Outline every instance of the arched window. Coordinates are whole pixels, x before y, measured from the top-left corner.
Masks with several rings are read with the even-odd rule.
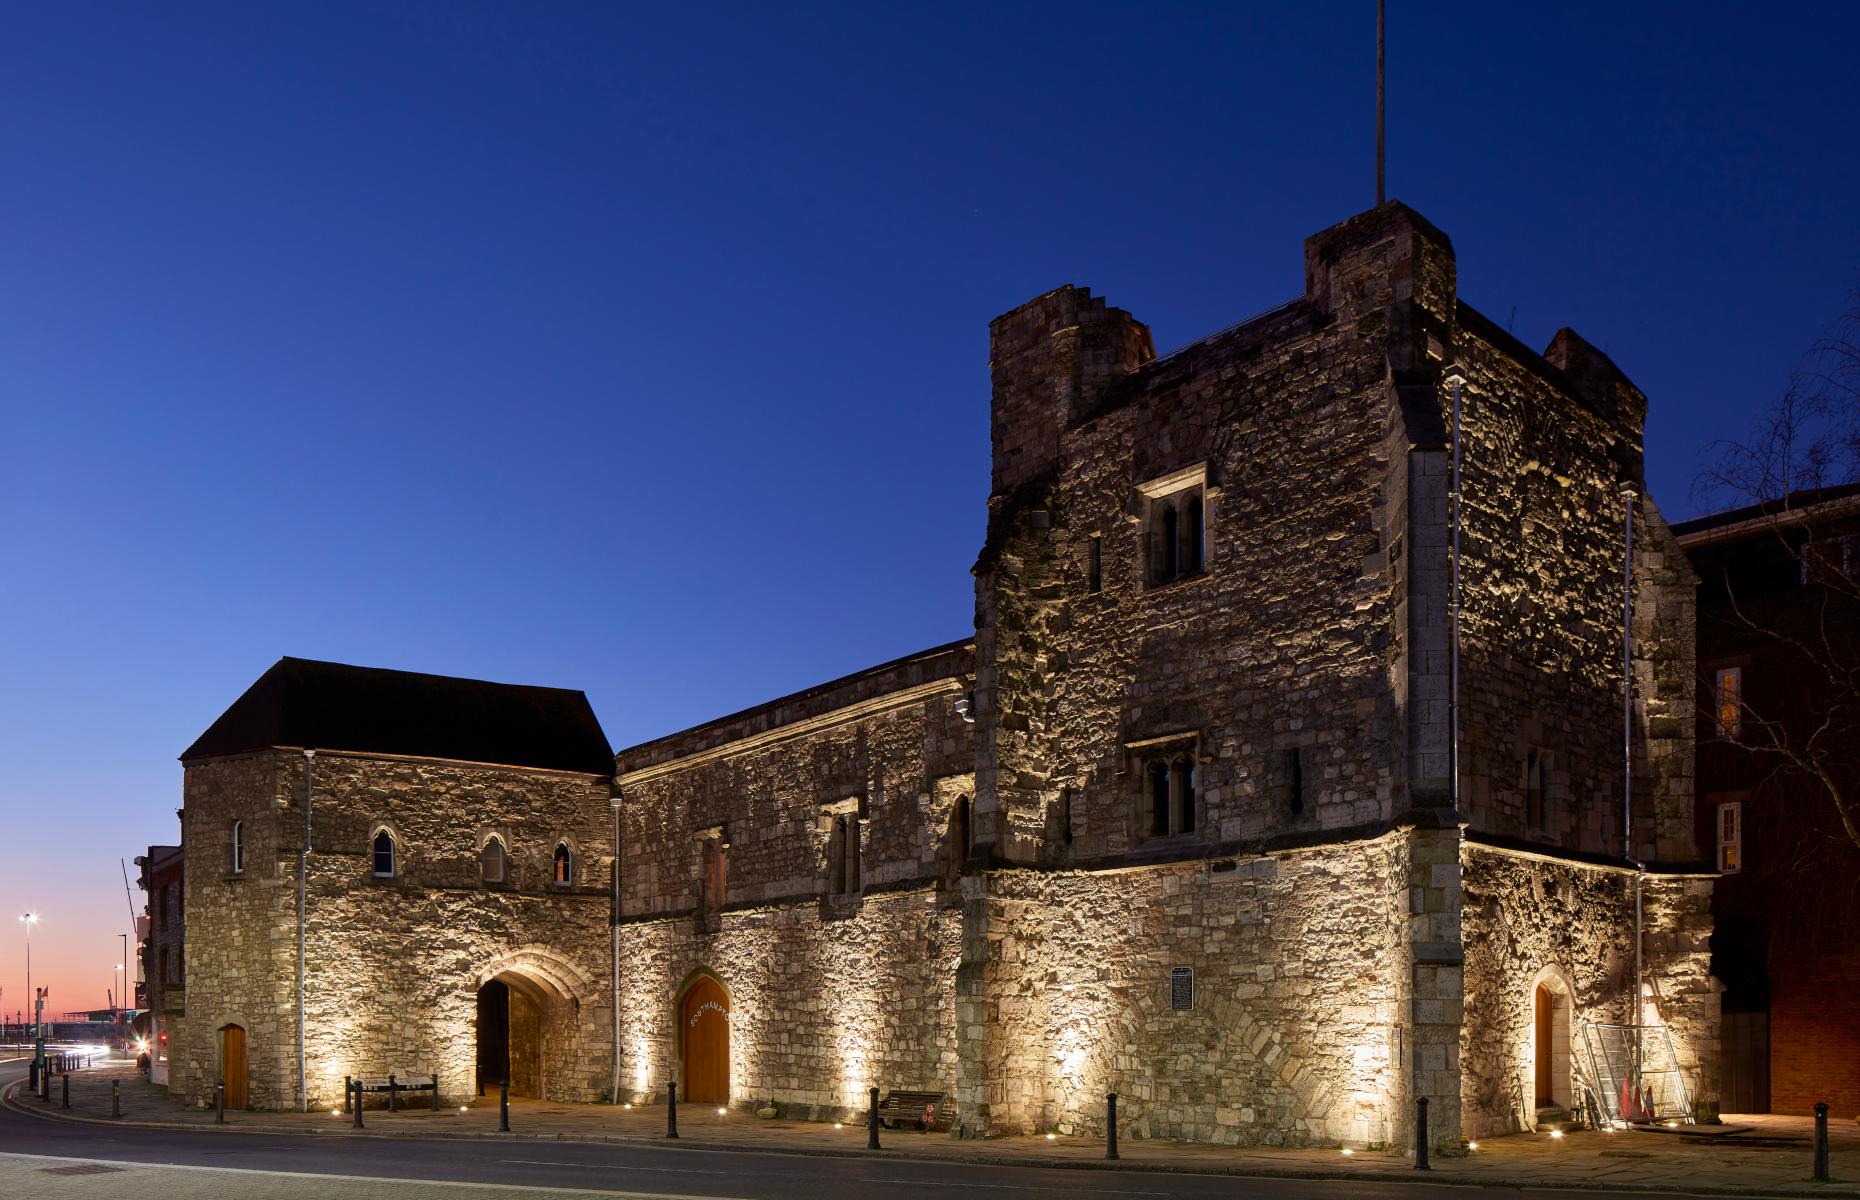
[[[507,865],[507,854],[500,838],[492,836],[485,843],[481,853],[481,880],[486,883],[502,883],[506,881]]]
[[[571,853],[566,843],[558,843],[553,855],[552,880],[556,885],[567,886],[572,882],[572,862]]]
[[[231,823],[229,850],[229,868],[231,873],[240,874],[244,872],[245,856],[243,822],[236,820]]]
[[[394,840],[387,830],[383,829],[377,833],[373,841],[373,875],[380,877],[391,877],[396,874],[397,862],[397,850]]]
[[[1147,773],[1150,806],[1151,824],[1150,835],[1156,837],[1168,836],[1171,832],[1170,823],[1170,790],[1169,767],[1166,762],[1159,760],[1150,763]]]

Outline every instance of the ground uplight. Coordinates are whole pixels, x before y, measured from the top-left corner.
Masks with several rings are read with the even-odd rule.
[[[1344,1156],[1353,1156],[1354,1151],[1351,1148],[1345,1147],[1341,1149],[1341,1154]]]
[[[1565,1136],[1564,1131],[1560,1129],[1550,1131],[1550,1137],[1553,1139],[1561,1139]]]

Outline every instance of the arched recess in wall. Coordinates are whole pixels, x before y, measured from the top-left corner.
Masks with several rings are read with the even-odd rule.
[[[728,1105],[731,1094],[732,1073],[731,1016],[734,1002],[729,988],[716,973],[707,968],[699,968],[689,973],[676,990],[673,1000],[673,1026],[676,1031],[675,1047],[683,1095],[694,1102]]]
[[[1550,1108],[1570,1109],[1572,1105],[1573,1056],[1576,1046],[1575,1032],[1576,992],[1567,972],[1558,964],[1547,964],[1533,975],[1519,1000],[1526,1023],[1521,1069],[1524,1082],[1522,1093],[1529,1101],[1529,1110],[1523,1116],[1527,1127],[1536,1127],[1538,1110]]]

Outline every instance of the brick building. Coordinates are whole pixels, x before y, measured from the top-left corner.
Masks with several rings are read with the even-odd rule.
[[[650,1100],[673,1078],[695,1099],[830,1117],[862,1106],[867,1086],[945,1091],[959,1132],[1101,1128],[1103,1094],[1119,1092],[1129,1135],[1270,1144],[1407,1142],[1416,1096],[1429,1098],[1436,1142],[1531,1127],[1574,1103],[1590,1026],[1646,1019],[1671,1040],[1680,1070],[1658,1081],[1663,1112],[1713,1104],[1718,1006],[1707,968],[1711,874],[1694,856],[1692,573],[1640,484],[1645,400],[1606,357],[1568,330],[1534,353],[1457,299],[1451,244],[1413,211],[1390,203],[1308,239],[1302,297],[1161,358],[1140,321],[1073,286],[1041,295],[991,324],[993,474],[986,541],[975,565],[975,635],[630,749],[553,800],[564,828],[577,804],[599,854],[611,783],[619,792],[613,944],[582,907],[540,914],[520,937],[458,938],[458,925],[503,920],[509,904],[457,869],[485,818],[460,805],[396,836],[460,880],[434,905],[411,867],[405,896],[331,862],[316,911],[411,939],[421,967],[371,1027],[312,1051],[313,1102],[351,1069],[437,1070],[451,1092],[484,959],[527,945],[571,976],[539,1034],[551,1098]],[[290,879],[303,764],[291,739],[241,758],[189,752],[189,824],[223,837],[231,796],[262,793],[279,818],[264,854]],[[295,926],[278,896],[268,957],[217,948],[221,973],[263,983],[265,1013],[287,1011],[292,987],[280,935]],[[1464,375],[1460,636],[1455,640],[1449,365]],[[1629,511],[1633,512],[1632,817],[1624,830],[1623,575]],[[357,853],[387,797],[357,791],[343,853]],[[198,935],[189,939],[190,1023],[203,987]],[[349,995],[374,992],[376,966],[346,965]],[[274,1027],[266,1044],[286,1067],[292,1031]],[[437,782],[405,774],[404,806]],[[198,1068],[211,1069],[211,1041],[195,1035]],[[289,1104],[289,1070],[267,1092]],[[500,761],[462,744],[449,757]],[[597,984],[612,952],[612,998]]]
[[[138,1002],[146,1011],[140,1022],[146,1039],[150,1081],[159,1084],[168,1083],[172,1020],[185,1015],[185,901],[184,852],[181,846],[149,846],[146,854],[136,858],[139,885],[146,897],[139,941],[143,982]]]
[[[1829,1102],[1840,1115],[1860,1112],[1860,856],[1822,785],[1775,750],[1790,746],[1824,769],[1850,806],[1860,791],[1860,690],[1852,676],[1860,667],[1860,484],[1794,494],[1777,503],[1744,507],[1683,523],[1674,529],[1700,576],[1698,661],[1708,703],[1698,706],[1699,848],[1724,873],[1714,893],[1713,973],[1724,982],[1724,1105],[1727,1111],[1808,1114],[1816,1102]]]

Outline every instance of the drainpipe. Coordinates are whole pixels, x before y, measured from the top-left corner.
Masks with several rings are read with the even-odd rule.
[[[610,1088],[610,1102],[619,1105],[620,1057],[620,976],[619,971],[621,896],[620,861],[622,792],[616,779],[610,800],[613,818],[612,914],[610,922],[611,942],[612,1060]]]
[[[1625,859],[1635,867],[1633,887],[1634,917],[1634,972],[1630,986],[1629,1025],[1633,1029],[1632,1084],[1638,1101],[1642,1050],[1640,1027],[1643,1021],[1642,994],[1644,983],[1643,941],[1643,900],[1644,866],[1637,857],[1633,840],[1632,780],[1633,760],[1632,750],[1633,560],[1634,509],[1638,491],[1630,483],[1620,490],[1624,508],[1623,580],[1624,584],[1623,624],[1623,850]]]
[[[314,749],[305,749],[303,753],[306,769],[306,786],[304,802],[304,835],[300,850],[297,877],[296,1013],[297,1035],[297,1086],[301,1112],[307,1112],[305,998],[305,947],[307,894],[306,879],[312,829],[311,810],[314,793]]]
[[[1455,814],[1460,810],[1460,635],[1462,602],[1461,551],[1462,502],[1461,498],[1462,426],[1462,391],[1466,376],[1463,368],[1456,363],[1446,367],[1445,378],[1452,388],[1451,471],[1450,487],[1451,527],[1451,564],[1449,682],[1450,743],[1449,748],[1450,801]]]

